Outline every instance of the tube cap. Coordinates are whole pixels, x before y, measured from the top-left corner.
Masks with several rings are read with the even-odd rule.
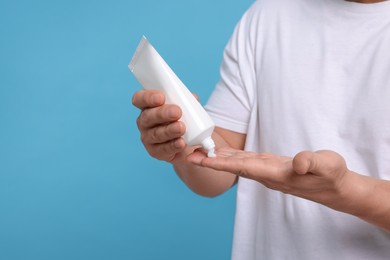
[[[215,154],[215,144],[211,137],[208,137],[204,139],[201,143],[204,149],[206,149],[208,152],[208,157],[213,157],[217,156]]]

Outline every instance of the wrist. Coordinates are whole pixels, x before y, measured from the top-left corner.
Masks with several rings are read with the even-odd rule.
[[[350,171],[348,171],[345,176],[343,183],[340,187],[340,198],[338,203],[335,203],[335,209],[355,216],[368,221],[384,214],[384,210],[390,210],[384,208],[383,205],[386,204],[383,200],[384,196],[383,191],[380,187],[381,180],[379,180]]]
[[[357,216],[363,211],[361,201],[362,203],[362,199],[368,195],[368,187],[364,183],[362,179],[363,176],[349,170],[347,170],[339,184],[338,188],[338,192],[339,196],[338,196],[330,207],[342,212],[348,213]]]

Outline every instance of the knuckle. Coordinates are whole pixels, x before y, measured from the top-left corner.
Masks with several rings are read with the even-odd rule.
[[[141,119],[142,113],[137,117],[136,121],[137,127],[140,129],[142,126],[142,117]]]
[[[154,146],[153,145],[153,149],[149,149],[148,151],[151,156],[157,159],[161,160],[168,161],[168,162],[172,160],[174,156],[174,153],[171,151],[169,143],[163,143],[165,144],[161,144]]]
[[[156,127],[151,129],[150,138],[153,142],[158,142],[160,139],[159,128]]]
[[[150,120],[149,112],[146,110],[145,110],[141,112],[137,120],[137,123],[140,128],[145,128],[148,124],[148,123]]]
[[[155,159],[157,156],[157,154],[155,149],[149,149],[151,148],[147,149],[148,152],[150,156],[154,157]]]
[[[163,149],[164,150],[162,150],[166,158],[171,158],[174,157],[175,153],[176,153],[176,149],[174,145],[174,141],[170,141],[170,142],[164,144]],[[170,159],[166,159],[168,160]]]
[[[147,139],[148,139],[146,134],[144,133],[146,132],[141,132],[140,137],[141,142],[145,145],[146,143],[147,145]]]
[[[142,96],[142,102],[145,104],[149,105],[150,102],[149,101],[150,99],[148,94],[147,93],[149,92],[144,92],[144,94]]]
[[[181,148],[177,146],[178,139],[175,139],[170,142],[171,152],[176,153],[181,150]]]
[[[150,156],[157,159],[161,160],[163,158],[160,158],[159,153],[154,149],[149,149],[147,150]]]
[[[156,116],[158,120],[162,122],[166,121],[168,112],[167,111],[169,108],[169,106],[162,106],[164,107],[160,107],[156,112]]]
[[[137,99],[138,97],[137,93],[133,95],[132,98],[132,105],[133,105],[137,107],[138,107]]]
[[[171,139],[176,137],[175,130],[175,123],[173,124],[171,124],[167,126],[166,127],[164,130],[164,135],[167,139]]]
[[[171,149],[172,145],[171,147],[171,142],[167,143],[165,143],[162,147],[162,152],[167,155],[171,153]]]

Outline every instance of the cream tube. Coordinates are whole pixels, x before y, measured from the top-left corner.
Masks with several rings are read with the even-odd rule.
[[[215,125],[207,113],[201,105],[154,48],[144,36],[143,36],[128,67],[140,83],[144,89],[154,89],[162,91],[165,95],[166,99],[166,103],[176,104],[182,109],[182,118],[180,119],[186,126],[186,131],[183,137],[188,145],[202,145],[208,152],[208,157],[215,157],[214,148],[215,150],[215,144],[211,137]]]

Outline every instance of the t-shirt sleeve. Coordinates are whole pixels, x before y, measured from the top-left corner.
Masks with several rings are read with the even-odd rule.
[[[235,29],[233,34],[225,48],[222,63],[220,69],[220,79],[206,104],[205,108],[217,126],[226,129],[240,133],[246,133],[250,117],[254,95],[254,88],[256,79],[255,74],[253,43],[251,43],[250,28],[251,13],[249,9],[240,20]]]

